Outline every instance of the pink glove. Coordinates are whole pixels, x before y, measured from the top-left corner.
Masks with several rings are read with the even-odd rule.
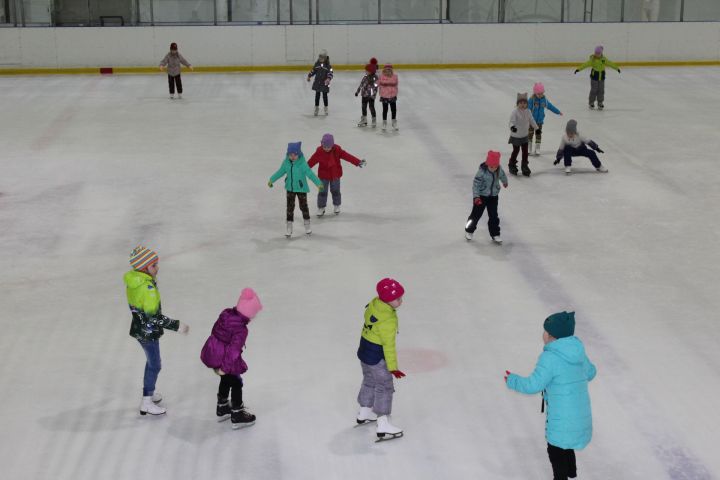
[[[406,376],[406,374],[399,370],[395,370],[390,372],[397,380]]]
[[[475,197],[473,201],[474,205],[478,206],[482,205],[482,198],[480,197]]]

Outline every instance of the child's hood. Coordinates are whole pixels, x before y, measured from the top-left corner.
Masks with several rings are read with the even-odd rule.
[[[371,301],[368,306],[370,313],[379,319],[387,318],[387,317],[395,315],[395,309],[388,304],[382,301],[378,297],[374,297]]]
[[[222,311],[219,317],[219,322],[225,327],[232,330],[239,328],[248,324],[250,320],[245,316],[239,312],[233,306]]]
[[[574,336],[558,339],[545,345],[544,350],[555,354],[570,364],[578,364],[583,363],[586,356],[584,346],[578,337]]]
[[[124,281],[127,288],[134,289],[146,284],[150,284],[153,283],[153,279],[149,274],[142,272],[134,270],[130,270],[124,274]]]

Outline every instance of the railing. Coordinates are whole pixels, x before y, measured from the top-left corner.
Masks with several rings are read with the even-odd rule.
[[[283,24],[374,24],[397,23],[508,23],[563,22],[720,21],[720,0],[0,0],[0,26],[34,26],[169,25]],[[121,19],[113,22],[102,21],[109,18]]]

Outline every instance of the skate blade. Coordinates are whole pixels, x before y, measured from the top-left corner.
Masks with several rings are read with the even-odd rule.
[[[233,430],[237,430],[249,427],[255,424],[255,421],[246,423],[238,424],[233,424],[232,427]]]
[[[225,415],[217,417],[217,421],[218,423],[226,421],[230,419],[231,417],[229,414],[227,415]]]
[[[152,416],[158,416],[165,415],[166,413],[166,411],[161,413],[152,413],[144,411],[141,411],[139,412],[141,416],[149,415]]]
[[[356,419],[356,426],[355,424],[353,428],[355,428],[372,423],[374,423],[377,421],[375,420],[360,420]]]
[[[375,441],[375,443],[378,443],[391,440],[397,439],[403,437],[403,432],[401,432],[397,434],[378,434],[377,433],[378,437]]]

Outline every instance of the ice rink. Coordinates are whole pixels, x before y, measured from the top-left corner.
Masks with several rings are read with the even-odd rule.
[[[719,324],[720,206],[718,138],[720,68],[624,68],[621,75],[609,72],[604,112],[587,110],[588,72],[572,75],[572,69],[447,71],[399,71],[398,133],[358,128],[360,102],[353,95],[363,73],[339,71],[330,89],[330,116],[312,117],[313,96],[304,74],[183,74],[184,100],[168,100],[166,75],[0,77],[0,268],[1,272],[0,461],[3,479],[221,480],[551,479],[539,397],[511,393],[502,381],[504,370],[529,375],[542,348],[542,322],[547,315],[561,309],[577,310],[577,331],[599,373],[590,386],[594,419],[594,440],[578,456],[579,479],[720,479],[720,387]],[[356,354],[365,306],[382,276],[396,277],[407,289],[400,311],[399,366],[408,376],[396,383],[393,421],[405,430],[405,438],[375,445],[374,426],[354,427],[361,373]],[[548,97],[565,115],[547,114],[542,155],[531,159],[532,178],[514,178],[499,196],[503,246],[491,244],[483,217],[473,242],[465,241],[463,227],[471,208],[473,176],[489,148],[502,151],[505,169],[510,151],[508,121],[518,91],[531,91],[534,81],[544,81]],[[285,199],[282,181],[269,190],[265,182],[282,162],[287,142],[301,140],[308,159],[325,132],[333,132],[337,144],[369,163],[363,170],[344,164],[342,214],[315,219],[315,188],[310,195],[314,235],[285,238]],[[169,414],[156,418],[138,416],[145,355],[128,333],[130,320],[122,279],[131,249],[141,243],[160,252],[159,284],[165,314],[191,325],[188,337],[168,331],[161,341],[163,367],[158,384]],[[246,351],[245,402],[258,419],[254,427],[237,431],[215,420],[217,377],[200,362],[199,353],[220,310],[233,305],[242,287],[256,288],[266,308],[251,325]],[[597,174],[586,159],[577,159],[571,177],[552,163],[566,121],[571,118],[607,152],[600,157],[610,173]],[[303,229],[296,209],[295,231]]]

